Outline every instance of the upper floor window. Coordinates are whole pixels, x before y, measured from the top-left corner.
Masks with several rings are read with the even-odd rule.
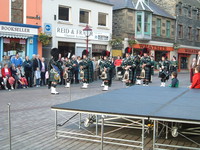
[[[59,6],[59,10],[58,19],[61,20],[66,21],[70,21],[69,18],[70,8],[68,7],[63,6]]]
[[[107,14],[103,13],[98,13],[98,25],[101,26],[107,26]]]
[[[157,36],[161,36],[161,19],[157,19]]]
[[[151,22],[150,13],[145,12],[144,21],[144,30],[145,34],[149,34],[148,35],[150,34],[151,27],[150,29],[151,25]]]
[[[197,20],[200,20],[200,9],[197,9]]]
[[[166,37],[170,38],[170,28],[171,24],[170,21],[166,21]]]
[[[192,40],[192,27],[188,27],[188,39],[191,40]]]
[[[141,33],[142,31],[142,14],[143,13],[139,12],[137,14],[137,33]]]
[[[81,8],[80,12],[80,16],[79,21],[80,23],[89,24],[89,11],[87,10],[82,10]]]
[[[11,1],[11,22],[19,23],[23,23],[23,13],[24,9],[23,4],[24,6],[23,0],[14,0],[16,1]]]
[[[183,25],[178,25],[178,36],[179,38],[183,38]]]

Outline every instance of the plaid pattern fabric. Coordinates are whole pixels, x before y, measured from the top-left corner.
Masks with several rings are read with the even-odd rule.
[[[60,74],[58,74],[58,73],[54,71],[53,66],[53,65],[57,67],[61,73],[62,69],[60,65],[59,61],[54,61],[54,59],[51,59],[49,62],[48,68],[49,76],[49,80],[50,82],[54,82],[59,83],[60,81]]]
[[[73,77],[73,69],[72,62],[70,61],[68,61],[64,63],[65,67],[68,67],[69,68],[67,74],[68,72],[68,80],[71,80]],[[65,73],[65,70],[64,71]]]
[[[170,62],[167,60],[163,61],[160,61],[159,64],[160,72],[159,73],[159,77],[163,79],[168,80],[169,79],[170,71],[169,70],[170,66]]]
[[[88,59],[83,59],[81,63],[80,64],[81,67],[82,65],[84,73],[84,78],[82,79],[87,80],[88,83],[89,81],[89,83],[93,81],[93,66],[92,61],[91,61]]]
[[[104,60],[102,61],[101,61],[100,65],[103,72],[104,67],[105,68],[107,68],[107,72],[106,70],[107,75],[107,79],[103,79],[106,80],[112,80],[112,65],[110,61],[108,60]]]
[[[125,58],[122,63],[122,65],[121,65],[123,69],[124,69],[124,73],[126,70],[124,68],[128,67],[126,66],[130,66],[132,67],[128,70],[129,72],[129,80],[133,80],[133,78],[134,74],[133,76],[133,70],[136,66],[135,61],[134,63],[134,59],[133,59],[129,57],[130,58]]]
[[[144,79],[150,80],[151,72],[151,61],[150,57],[142,57],[140,62],[140,66],[142,69],[142,65],[146,64],[145,68],[144,66],[145,74],[145,78]]]

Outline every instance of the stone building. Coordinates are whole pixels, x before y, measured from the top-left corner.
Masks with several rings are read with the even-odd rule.
[[[165,0],[151,0],[154,2],[176,18],[176,29],[175,43],[177,47],[176,54],[177,52],[178,59],[180,63],[179,64],[179,69],[189,69],[190,64],[192,60],[197,54],[200,49],[200,1],[198,0],[189,0],[191,1],[185,0],[169,0],[171,1]]]
[[[175,36],[175,30],[176,22],[174,17],[163,9],[151,1],[147,0],[112,0],[108,0],[114,5],[113,10],[113,37],[116,38],[118,37],[126,40],[129,39],[134,39],[138,42],[133,47],[135,51],[141,51],[145,46],[151,50],[151,55],[153,55],[157,61],[161,58],[162,53],[166,53],[172,57],[173,55],[173,47]],[[128,46],[125,40],[125,47]]]

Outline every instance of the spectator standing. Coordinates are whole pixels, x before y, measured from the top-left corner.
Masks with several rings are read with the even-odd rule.
[[[42,66],[41,71],[41,85],[46,85],[46,81],[45,76],[47,69],[47,62],[46,64],[45,59],[46,58],[42,57],[41,62]]]
[[[0,65],[0,89],[4,89],[4,84],[2,75],[1,70],[2,69],[2,65]]]
[[[197,65],[200,66],[200,51],[198,51],[197,61]]]
[[[3,59],[1,63],[2,69],[4,66],[4,64],[7,64],[9,69],[11,66],[11,61],[9,56],[7,56],[3,55]]]
[[[35,72],[36,86],[36,87],[40,87],[40,82],[41,76],[41,72],[39,68],[40,67],[37,67]]]
[[[33,66],[34,80],[34,86],[36,83],[35,71],[37,70],[38,67],[39,71],[41,71],[42,63],[41,65],[40,55],[36,55],[35,59],[33,59]]]
[[[14,66],[18,66],[18,65],[22,66],[23,62],[21,58],[20,58],[18,53],[17,52],[15,56],[11,58],[11,63],[14,64],[16,65]]]
[[[26,79],[28,83],[28,86],[31,87],[32,87],[33,82],[33,78],[32,71],[33,73],[32,67],[32,63],[30,59],[29,61],[29,56],[26,56],[25,60],[23,64],[25,75]]]
[[[93,57],[92,60],[94,73],[94,78],[93,76],[94,80],[97,80],[98,74],[98,62],[97,62],[95,57]]]
[[[73,55],[72,58],[72,62],[73,70],[72,69],[73,73],[72,77],[73,76],[72,81],[72,83],[75,78],[75,84],[78,84],[79,82],[78,76],[79,72],[79,65],[77,59],[75,55]]]
[[[195,73],[193,77],[192,84],[190,87],[191,89],[195,88],[193,89],[200,89],[200,65],[199,65],[195,67]]]
[[[192,84],[192,80],[195,72],[195,67],[197,66],[197,62],[196,58],[193,58],[192,62],[190,66],[190,81]]]

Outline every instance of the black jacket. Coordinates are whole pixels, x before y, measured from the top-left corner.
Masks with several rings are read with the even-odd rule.
[[[23,64],[24,70],[26,72],[32,72],[32,63],[29,59],[28,62],[26,59]]]
[[[40,59],[35,59],[33,60],[33,71],[36,71],[37,67],[39,67],[39,69],[41,70],[42,67],[41,60]],[[39,67],[40,66],[40,67]]]

